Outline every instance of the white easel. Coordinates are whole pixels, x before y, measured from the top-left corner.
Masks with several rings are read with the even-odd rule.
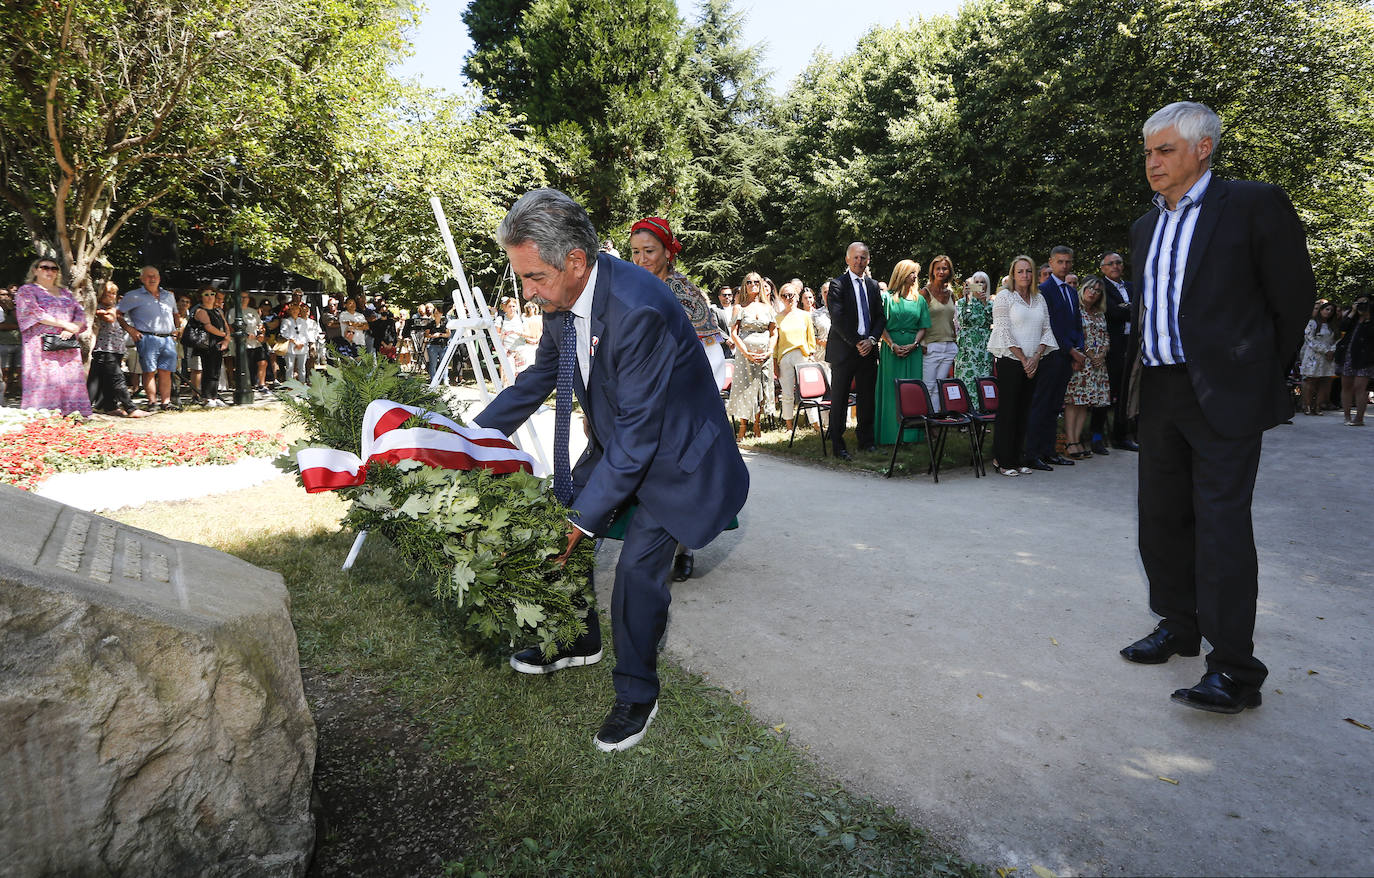
[[[500,387],[510,386],[515,374],[513,363],[496,328],[493,316],[479,288],[470,288],[439,198],[431,196],[430,202],[458,287],[451,292],[456,316],[446,323],[452,336],[430,381],[431,390],[441,386],[446,379],[450,363],[459,344],[465,345],[483,407],[492,399],[487,380]],[[545,474],[551,470],[532,420],[528,420],[510,437],[518,447],[532,456]],[[352,567],[367,536],[367,531],[359,531],[342,567],[346,571]]]

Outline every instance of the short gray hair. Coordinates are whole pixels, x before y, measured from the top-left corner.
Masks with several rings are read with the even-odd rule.
[[[531,241],[535,244],[541,260],[560,270],[565,267],[567,257],[573,250],[581,249],[590,263],[595,257],[599,248],[599,238],[585,209],[568,195],[556,189],[546,188],[531,191],[520,198],[512,207],[497,229],[496,236],[502,248],[509,249]]]
[[[1195,145],[1205,138],[1211,138],[1214,154],[1219,144],[1221,136],[1221,120],[1211,108],[1201,103],[1188,101],[1182,101],[1169,104],[1156,112],[1142,126],[1142,135],[1146,139],[1169,127],[1174,127],[1185,141]]]

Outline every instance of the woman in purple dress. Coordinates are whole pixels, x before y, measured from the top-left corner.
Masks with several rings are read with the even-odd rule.
[[[22,343],[23,381],[22,407],[28,409],[57,409],[64,415],[77,412],[89,418],[91,410],[80,346],[59,350],[44,351],[42,346],[43,336],[54,335],[62,339],[70,339],[85,331],[87,324],[86,314],[71,292],[60,285],[60,268],[53,258],[39,258],[31,264],[25,284],[14,295]]]

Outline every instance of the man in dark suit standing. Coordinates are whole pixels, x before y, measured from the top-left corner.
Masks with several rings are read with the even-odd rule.
[[[1187,706],[1228,715],[1259,706],[1267,668],[1253,654],[1257,595],[1257,559],[1250,513],[1263,432],[1280,423],[1292,412],[1283,378],[1298,347],[1316,289],[1302,226],[1285,192],[1272,184],[1214,178],[1209,164],[1221,134],[1220,120],[1206,105],[1180,101],[1158,111],[1143,125],[1146,176],[1155,194],[1153,208],[1133,225],[1130,238],[1137,298],[1134,314],[1140,337],[1130,380],[1131,414],[1139,412],[1139,547],[1149,584],[1151,609],[1162,618],[1153,633],[1121,650],[1126,660],[1149,664],[1165,663],[1172,655],[1197,656],[1204,636],[1211,646],[1204,676],[1195,687],[1174,691],[1172,699]]]
[[[1038,286],[1047,306],[1052,330],[1059,346],[1057,350],[1047,352],[1041,359],[1037,372],[1036,386],[1032,398],[1026,437],[1025,466],[1035,470],[1052,471],[1054,465],[1073,466],[1074,462],[1056,451],[1057,423],[1072,372],[1081,369],[1085,361],[1081,311],[1076,290],[1066,281],[1075,261],[1072,248],[1061,245],[1051,249],[1049,265],[1052,273]]]
[[[1135,338],[1132,321],[1133,293],[1130,282],[1124,278],[1124,259],[1119,253],[1109,251],[1102,256],[1099,267],[1106,293],[1105,315],[1109,338],[1109,346],[1106,363],[1113,401],[1110,438],[1113,448],[1138,452],[1138,445],[1130,438],[1129,419],[1126,414],[1126,372],[1133,361]],[[1093,453],[1107,455],[1106,441],[1108,436],[1106,407],[1093,410],[1090,428],[1093,434]]]
[[[859,447],[866,452],[876,450],[874,427],[875,391],[878,363],[878,342],[886,326],[886,316],[877,282],[865,276],[870,258],[866,244],[854,241],[846,250],[847,271],[830,282],[827,304],[831,320],[831,328],[826,347],[826,360],[831,366],[831,398],[838,403],[832,406],[829,426],[831,443],[836,457],[850,459],[844,440],[848,407],[845,403],[852,382],[855,388],[857,413],[856,436]]]
[[[737,448],[706,355],[675,294],[652,273],[598,250],[597,234],[584,209],[561,191],[541,188],[520,198],[497,229],[497,237],[521,283],[524,298],[543,307],[543,331],[534,362],[474,420],[478,425],[512,433],[556,390],[553,491],[570,510],[564,562],[584,536],[600,536],[631,503],[638,503],[627,525],[613,588],[611,618],[617,662],[613,672],[616,701],[593,741],[604,752],[627,749],[640,741],[657,711],[656,653],[666,625],[670,596],[667,581],[677,541],[699,549],[723,531],[745,502],[750,477]],[[510,663],[518,671],[537,675],[595,663],[603,657],[596,610],[588,610],[588,633],[548,660],[536,646],[514,654]],[[576,468],[569,468],[569,423],[573,396],[580,402],[588,429],[588,446]]]

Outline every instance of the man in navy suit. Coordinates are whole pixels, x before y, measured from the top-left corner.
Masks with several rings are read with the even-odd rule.
[[[617,662],[613,672],[616,701],[594,740],[601,751],[625,750],[640,741],[657,710],[656,652],[666,625],[670,595],[667,582],[676,542],[699,549],[723,531],[745,503],[749,481],[704,351],[679,302],[665,284],[648,271],[599,251],[596,232],[584,209],[561,191],[541,188],[522,196],[500,225],[496,235],[521,283],[524,298],[543,307],[543,330],[534,362],[474,420],[479,425],[512,434],[560,385],[569,389],[556,410],[554,489],[570,510],[565,561],[582,538],[604,534],[618,514],[635,502],[615,574],[610,617]],[[515,653],[510,662],[517,671],[539,674],[596,663],[603,656],[596,610],[588,610],[588,633],[547,661],[537,647]],[[568,471],[567,420],[573,394],[580,403],[589,432],[588,446],[577,466]]]
[[[1111,407],[1112,421],[1110,435],[1112,446],[1121,450],[1138,451],[1138,445],[1130,438],[1129,419],[1126,414],[1126,373],[1133,361],[1135,338],[1132,321],[1133,289],[1130,281],[1124,278],[1124,260],[1120,253],[1109,251],[1102,256],[1099,266],[1106,293],[1105,316],[1109,338],[1109,347],[1106,362],[1113,402]],[[1103,455],[1109,454],[1106,447],[1108,409],[1094,408],[1090,428],[1093,434],[1093,453]]]
[[[1056,451],[1057,423],[1072,372],[1081,369],[1085,361],[1081,313],[1076,290],[1066,281],[1075,261],[1072,249],[1063,245],[1052,248],[1049,263],[1051,274],[1038,288],[1047,305],[1052,330],[1059,348],[1042,356],[1038,369],[1036,385],[1032,399],[1026,438],[1025,465],[1035,470],[1052,471],[1054,465],[1071,466],[1075,463]]]
[[[1316,289],[1302,225],[1284,190],[1270,184],[1214,178],[1209,163],[1221,135],[1220,119],[1208,106],[1181,101],[1159,110],[1143,125],[1145,168],[1155,204],[1130,230],[1136,297],[1133,315],[1140,339],[1130,378],[1130,413],[1139,413],[1139,549],[1149,585],[1150,608],[1162,619],[1152,633],[1120,651],[1128,661],[1159,665],[1174,655],[1197,656],[1202,637],[1212,646],[1199,684],[1173,692],[1174,702],[1228,715],[1259,706],[1267,668],[1254,656],[1258,566],[1250,511],[1264,432],[1292,415],[1284,376],[1299,346]]]
[[[857,413],[856,436],[859,447],[865,451],[876,451],[874,426],[875,394],[879,350],[878,343],[885,329],[886,316],[877,282],[865,276],[869,262],[869,250],[863,242],[854,242],[847,248],[846,261],[849,270],[830,282],[827,302],[831,323],[825,356],[831,367],[831,397],[840,403],[832,406],[830,413],[830,438],[835,455],[843,459],[850,459],[844,439],[848,410],[847,399],[851,382],[855,387]],[[880,392],[893,392],[891,387]]]

